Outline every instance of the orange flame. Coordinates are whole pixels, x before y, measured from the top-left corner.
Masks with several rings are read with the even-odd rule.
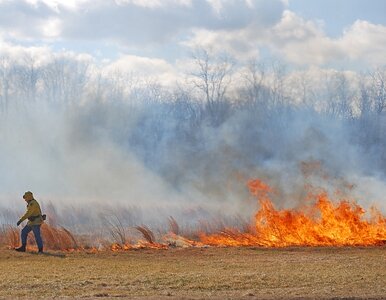
[[[168,249],[168,245],[159,243],[151,243],[144,241],[138,241],[138,243],[134,245],[128,244],[121,245],[117,243],[113,243],[110,247],[110,250],[114,252],[127,251],[127,250],[140,249],[155,249],[159,250]]]
[[[365,210],[356,203],[343,200],[336,204],[329,199],[327,193],[323,192],[315,196],[316,204],[306,207],[302,211],[290,210],[276,210],[269,197],[273,190],[260,180],[251,180],[248,184],[251,194],[259,199],[260,208],[255,215],[253,231],[244,233],[234,229],[227,229],[218,234],[209,235],[200,234],[201,242],[215,246],[258,246],[275,247],[298,246],[361,246],[380,245],[386,243],[386,218],[377,210],[373,208],[370,220],[364,220]]]

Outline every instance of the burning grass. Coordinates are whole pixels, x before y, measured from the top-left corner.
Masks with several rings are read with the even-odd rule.
[[[142,233],[147,242],[140,242],[135,248],[140,248],[144,247],[164,249],[170,246],[183,245],[182,247],[202,247],[206,245],[215,246],[243,247],[248,246],[272,247],[307,246],[333,246],[337,247],[346,246],[380,246],[386,244],[386,218],[373,207],[370,215],[365,215],[366,211],[356,203],[345,199],[335,202],[330,199],[325,191],[320,191],[316,193],[309,192],[307,199],[308,204],[296,210],[276,210],[269,196],[274,193],[273,189],[260,180],[251,180],[248,184],[251,194],[256,197],[260,205],[251,224],[244,224],[243,230],[225,227],[219,232],[214,233],[209,230],[199,231],[194,235],[200,237],[195,241],[179,235],[180,231],[177,221],[173,218],[169,218],[170,233],[162,239],[167,243],[156,243],[154,233],[147,226],[139,226],[135,228]],[[121,247],[114,246],[112,250],[123,250],[133,248],[128,245]]]
[[[107,239],[100,241],[99,245],[78,242],[78,238],[65,228],[46,225],[41,226],[46,250],[62,250],[71,251],[87,249],[94,251],[105,250],[120,251],[145,248],[154,249],[167,249],[171,247],[194,247],[217,246],[240,247],[250,246],[269,247],[312,246],[380,246],[386,244],[386,218],[373,207],[367,215],[365,210],[355,202],[344,199],[337,201],[330,200],[326,191],[310,192],[302,207],[292,210],[276,210],[270,198],[275,192],[271,187],[259,180],[251,180],[248,184],[249,190],[259,203],[259,207],[251,223],[241,222],[241,227],[211,226],[207,221],[200,221],[197,229],[190,232],[189,237],[184,234],[174,217],[168,217],[169,231],[163,234],[155,235],[152,229],[144,225],[131,228],[143,237],[135,238],[129,234],[129,230],[118,217],[107,223],[113,241],[111,242]],[[0,242],[13,249],[19,245],[19,230],[10,226],[3,226],[0,236]],[[29,248],[33,247],[34,241],[32,233],[28,240]],[[214,231],[216,227],[222,229]]]
[[[253,180],[248,183],[251,194],[258,198],[260,209],[256,212],[250,232],[241,232],[233,228],[228,228],[219,233],[208,235],[202,233],[200,237],[202,242],[210,245],[239,246],[285,247],[292,246],[373,246],[386,244],[386,218],[373,207],[369,219],[365,219],[365,210],[354,202],[344,200],[334,203],[324,191],[317,194],[309,194],[308,200],[311,204],[299,210],[276,210],[269,196],[273,191],[269,186],[259,180]]]

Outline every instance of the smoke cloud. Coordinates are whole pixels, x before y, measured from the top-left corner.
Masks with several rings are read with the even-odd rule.
[[[304,199],[306,182],[324,188],[333,193],[338,191],[357,198],[367,206],[375,204],[384,210],[385,172],[386,161],[382,149],[386,141],[381,133],[386,123],[382,112],[377,112],[371,97],[374,86],[369,83],[359,95],[359,88],[350,94],[342,92],[342,85],[331,85],[322,94],[321,87],[312,86],[314,99],[310,96],[301,103],[290,97],[294,85],[287,89],[274,88],[273,77],[262,83],[259,92],[251,95],[252,87],[234,89],[232,96],[216,99],[215,106],[209,106],[203,95],[191,93],[181,88],[173,90],[154,85],[137,86],[128,93],[118,93],[118,82],[106,77],[96,83],[94,75],[87,78],[81,88],[78,80],[68,80],[60,85],[51,85],[53,77],[45,77],[51,66],[46,66],[39,70],[40,76],[32,87],[22,91],[19,73],[15,73],[9,90],[2,86],[0,133],[0,194],[3,210],[22,206],[21,194],[31,189],[46,208],[62,213],[63,220],[74,220],[75,213],[85,223],[99,218],[101,212],[111,211],[130,219],[132,223],[150,221],[155,222],[170,215],[176,215],[187,220],[216,214],[249,216],[256,206],[255,200],[250,199],[245,185],[250,178],[261,178],[280,192],[273,198],[278,207],[294,207]],[[61,75],[68,79],[80,74],[67,73],[64,68]],[[333,79],[342,84],[348,79],[341,74]],[[369,106],[365,109],[364,92],[368,94]],[[331,96],[329,101],[321,102],[327,94]],[[358,95],[351,99],[343,95]]]

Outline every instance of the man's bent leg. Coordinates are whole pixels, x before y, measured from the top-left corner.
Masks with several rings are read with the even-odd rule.
[[[32,228],[35,238],[39,251],[39,252],[43,252],[43,242],[41,237],[41,233],[40,229],[41,225],[33,225]]]
[[[17,248],[16,251],[24,252],[26,250],[27,238],[29,233],[32,229],[32,227],[28,225],[27,225],[22,229],[21,234],[21,240],[22,244],[21,247]]]
[[[22,229],[21,234],[21,238],[22,246],[25,247],[26,247],[27,242],[27,238],[30,231],[31,233],[32,227],[28,225],[27,225]]]

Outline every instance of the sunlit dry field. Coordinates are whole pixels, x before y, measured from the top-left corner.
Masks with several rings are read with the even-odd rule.
[[[386,298],[386,247],[348,248],[295,248],[275,249],[253,248],[197,248],[158,250],[145,249],[122,252],[76,253],[49,252],[44,255],[29,253],[17,253],[11,250],[0,250],[0,298],[13,298],[17,297],[26,299],[66,297],[89,298],[113,298],[117,297],[163,299],[305,299],[326,299],[335,298],[382,299]]]

